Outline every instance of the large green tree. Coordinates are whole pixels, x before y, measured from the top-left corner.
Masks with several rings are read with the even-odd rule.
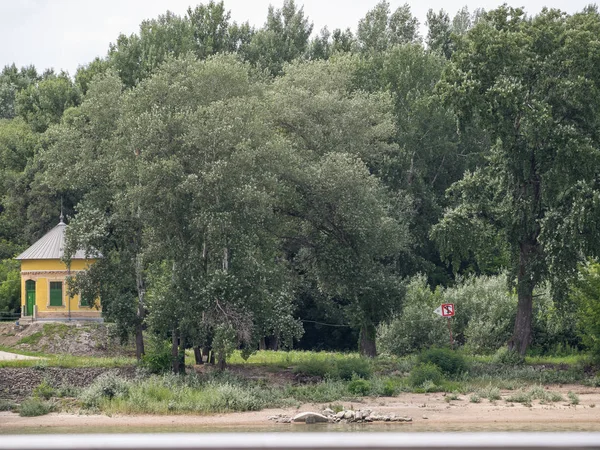
[[[544,10],[536,17],[527,17],[522,10],[504,6],[487,14],[464,37],[454,55],[441,87],[448,101],[455,109],[462,124],[475,120],[487,130],[493,142],[485,165],[467,175],[450,190],[456,206],[448,211],[434,233],[444,253],[455,260],[471,252],[480,256],[502,239],[510,250],[512,270],[517,279],[518,311],[509,348],[524,354],[531,341],[533,289],[548,278],[557,289],[576,272],[577,265],[583,257],[599,254],[600,186],[600,136],[598,132],[600,121],[600,58],[600,17],[595,7],[571,16],[555,10]]]

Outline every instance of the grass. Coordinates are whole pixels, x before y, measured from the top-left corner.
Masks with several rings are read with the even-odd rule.
[[[4,360],[0,361],[0,368],[8,367],[15,368],[23,368],[30,367],[42,369],[46,367],[74,368],[97,367],[112,368],[132,366],[136,364],[136,359],[132,357],[97,357],[64,355],[50,355],[37,352],[25,352],[19,351],[18,353],[11,349],[5,349],[0,346],[0,350],[7,351],[28,356],[36,356],[45,359],[35,360]]]
[[[28,399],[21,403],[19,410],[19,415],[23,417],[31,417],[44,415],[49,413],[54,410],[54,406],[51,402],[44,401],[37,399]]]
[[[44,335],[44,333],[40,331],[32,334],[28,336],[26,336],[20,339],[17,343],[17,345],[24,344],[33,345],[37,345],[41,339]]]
[[[257,372],[274,373],[291,369],[298,373],[307,374],[313,368],[316,376],[323,377],[319,383],[293,384],[284,377],[279,384],[263,379],[246,379],[231,372],[220,373],[212,372],[198,376],[194,374],[178,377],[170,375],[145,377],[127,381],[110,374],[82,391],[63,392],[47,383],[42,383],[36,390],[38,404],[32,404],[31,409],[60,408],[60,397],[77,397],[77,404],[91,410],[112,414],[205,414],[238,411],[250,411],[270,407],[297,406],[303,403],[333,403],[342,401],[361,401],[362,396],[395,396],[405,392],[446,392],[448,401],[459,399],[459,394],[474,404],[487,400],[492,403],[502,399],[501,390],[511,390],[505,401],[530,405],[535,401],[550,403],[564,400],[562,394],[543,388],[546,384],[559,383],[569,384],[594,379],[583,371],[582,355],[546,359],[542,365],[540,357],[526,360],[525,364],[517,366],[505,366],[494,363],[494,356],[466,356],[468,370],[444,375],[435,364],[419,364],[416,356],[398,358],[381,356],[372,360],[360,359],[356,353],[293,351],[289,352],[259,351],[245,361],[237,351],[228,361],[234,365],[261,368]],[[55,355],[21,351],[18,353],[45,357],[38,361],[0,361],[0,367],[34,367],[42,370],[46,367],[94,367],[113,368],[136,365],[135,358],[119,357],[108,358]],[[569,401],[575,406],[579,401],[576,394],[569,393]],[[341,367],[345,377],[326,372]],[[195,361],[190,353],[189,363]],[[365,368],[363,377],[358,372]],[[566,365],[566,360],[576,361]]]

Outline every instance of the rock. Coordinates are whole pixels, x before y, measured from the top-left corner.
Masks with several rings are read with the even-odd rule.
[[[335,418],[339,419],[343,419],[345,414],[345,411],[341,411],[336,414],[335,413]]]
[[[325,416],[318,413],[312,412],[304,412],[298,414],[291,419],[292,422],[316,423],[324,423],[328,422],[328,418]]]
[[[323,410],[323,415],[328,416],[334,415],[334,411],[332,409],[328,408],[327,408]]]
[[[354,411],[350,410],[346,410],[344,415],[344,419],[350,420],[354,419],[355,415]]]
[[[355,412],[354,419],[355,420],[357,421],[362,420],[363,416],[363,415],[362,411],[359,410]]]
[[[428,416],[424,415],[421,417],[424,419],[428,419]]]

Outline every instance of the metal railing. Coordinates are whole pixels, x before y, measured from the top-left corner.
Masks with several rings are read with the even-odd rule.
[[[514,450],[553,449],[600,449],[600,433],[455,433],[376,433],[341,433],[335,432],[323,433],[315,432],[305,433],[285,432],[281,433],[237,433],[119,434],[58,435],[42,435],[0,436],[0,450],[54,450],[58,449],[79,450],[97,449],[120,450],[142,449],[199,450],[256,450],[260,449],[305,450],[338,450],[347,449],[394,450],[457,449],[488,450],[506,448]]]

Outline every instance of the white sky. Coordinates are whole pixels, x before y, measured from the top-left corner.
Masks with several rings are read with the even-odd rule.
[[[65,69],[73,76],[78,66],[87,64],[97,56],[105,56],[110,42],[114,42],[120,33],[130,34],[137,31],[142,20],[156,17],[168,10],[182,16],[189,7],[203,2],[189,0],[0,0],[0,67],[13,63],[20,67],[25,65],[34,64],[40,73],[44,68]],[[304,12],[314,24],[314,32],[327,25],[330,30],[349,27],[354,31],[359,21],[379,0],[296,0],[297,5],[304,5]],[[501,5],[505,0],[431,0],[425,1],[403,0],[389,0],[392,10],[408,1],[415,16],[423,23],[428,9],[438,10],[442,7],[452,15],[465,4],[472,11],[480,6],[488,10]],[[258,27],[264,23],[269,3],[279,8],[284,0],[225,0],[225,7],[231,11],[232,19],[241,22],[247,21]],[[543,6],[558,8],[570,13],[580,11],[591,0],[518,0],[509,4],[516,6],[524,6],[528,14],[532,15],[540,11]]]

